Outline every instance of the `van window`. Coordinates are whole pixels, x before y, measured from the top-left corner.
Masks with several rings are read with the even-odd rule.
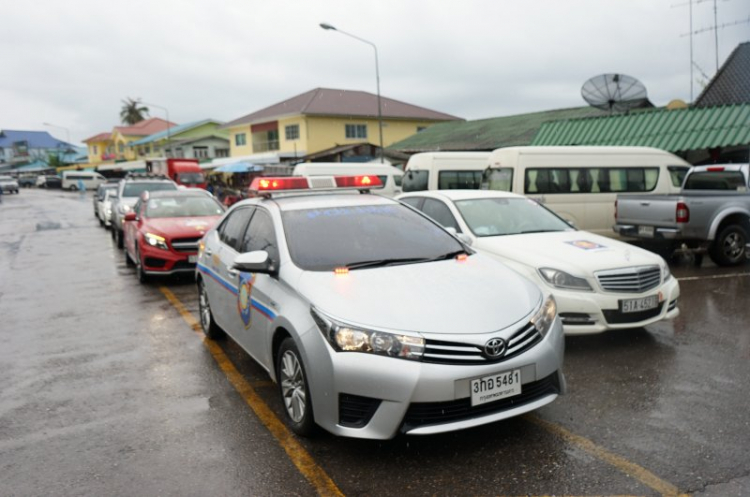
[[[631,192],[647,192],[655,189],[659,175],[659,170],[656,166],[652,168],[642,167],[625,167],[621,168],[532,168],[526,169],[524,192],[534,194],[600,193]]]
[[[440,171],[438,177],[438,189],[442,190],[459,189],[479,189],[482,182],[483,171]]]
[[[415,171],[407,171],[404,176],[403,181],[403,192],[419,191],[423,191],[428,189],[429,172],[425,170],[417,170]]]
[[[668,166],[668,170],[670,175],[672,186],[677,187],[681,187],[682,184],[689,169],[689,167],[685,166]]]
[[[512,168],[489,168],[484,171],[483,176],[482,189],[498,191],[505,191],[509,192],[512,190],[513,170]]]

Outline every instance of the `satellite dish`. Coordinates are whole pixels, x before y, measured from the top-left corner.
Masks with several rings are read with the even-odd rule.
[[[611,112],[626,112],[634,108],[641,107],[648,103],[646,87],[635,78],[622,74],[602,74],[591,78],[582,85],[581,93],[584,100],[591,106]]]

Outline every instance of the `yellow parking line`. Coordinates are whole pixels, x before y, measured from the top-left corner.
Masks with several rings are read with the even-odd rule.
[[[684,497],[689,494],[680,494],[676,486],[660,478],[644,468],[617,455],[581,436],[574,434],[561,426],[542,419],[534,415],[524,415],[525,419],[535,424],[577,446],[592,455],[616,468],[627,475],[632,477],[666,497]]]
[[[340,496],[344,495],[332,480],[295,438],[294,436],[259,396],[254,389],[237,370],[228,357],[218,345],[210,340],[204,338],[203,342],[234,387],[264,425],[272,434],[280,444],[296,467],[314,487],[320,496]],[[171,304],[175,307],[187,324],[195,331],[202,334],[200,323],[195,318],[185,307],[179,299],[167,288],[162,286],[160,290]]]
[[[679,281],[689,281],[694,280],[713,279],[717,279],[739,277],[745,277],[750,276],[750,273],[734,273],[733,274],[713,275],[707,276],[703,276],[681,277],[676,279]]]

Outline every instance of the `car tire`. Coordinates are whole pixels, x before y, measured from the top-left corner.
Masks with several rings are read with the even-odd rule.
[[[199,315],[201,327],[204,334],[207,338],[215,341],[225,338],[226,334],[216,323],[213,316],[207,291],[203,279],[200,279],[198,284],[199,296]]]
[[[722,229],[709,248],[709,255],[714,263],[720,266],[734,266],[742,264],[746,260],[745,248],[748,241],[748,233],[741,225],[728,225]]]
[[[307,378],[303,362],[296,343],[291,337],[287,337],[281,344],[278,352],[276,364],[276,373],[279,391],[284,409],[286,422],[293,432],[301,436],[311,436],[315,431],[315,425]]]
[[[78,188],[74,185],[70,185],[69,187],[69,191],[76,191],[77,189]]]
[[[143,268],[143,262],[139,252],[136,245],[135,258],[136,272],[136,276],[141,284],[146,284],[149,280],[149,276],[145,272]]]
[[[110,235],[112,240],[115,241],[116,241],[116,238],[114,225],[111,226]]]
[[[97,217],[99,221],[100,226],[105,227],[105,224],[103,220],[97,216]]]
[[[117,248],[121,249],[125,248],[124,247],[123,233],[122,230],[116,229],[115,230],[115,235]]]

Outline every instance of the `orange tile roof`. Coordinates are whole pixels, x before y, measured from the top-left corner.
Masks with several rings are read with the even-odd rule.
[[[98,134],[82,141],[85,143],[92,142],[104,141],[110,138],[112,133],[108,132],[103,132]]]
[[[123,135],[130,136],[146,136],[163,131],[169,128],[176,126],[176,124],[160,118],[149,118],[130,126],[116,126],[114,129]]]

